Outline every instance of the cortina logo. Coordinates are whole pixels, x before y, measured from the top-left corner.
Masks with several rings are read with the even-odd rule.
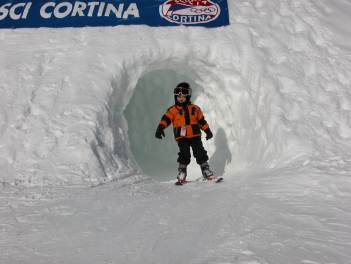
[[[159,11],[161,16],[170,22],[185,25],[207,23],[213,21],[219,17],[220,11],[220,6],[217,4],[209,0],[168,0],[160,6]]]

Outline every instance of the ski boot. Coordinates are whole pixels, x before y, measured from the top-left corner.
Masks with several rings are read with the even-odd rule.
[[[187,170],[187,165],[183,164],[179,164],[178,171],[177,181],[176,184],[178,185],[182,185],[186,182]]]
[[[211,169],[210,168],[209,164],[206,162],[200,165],[203,177],[206,180],[212,180],[216,178],[213,173]]]

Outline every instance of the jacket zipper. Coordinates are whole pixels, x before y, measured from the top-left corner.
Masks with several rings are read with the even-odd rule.
[[[186,125],[190,125],[190,116],[188,106],[187,104],[184,108],[185,114],[185,123]]]

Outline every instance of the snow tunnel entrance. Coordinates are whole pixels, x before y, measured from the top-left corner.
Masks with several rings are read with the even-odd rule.
[[[194,92],[192,100],[196,98],[196,86],[191,77],[178,73],[173,70],[162,69],[153,71],[145,74],[139,79],[129,103],[125,109],[124,114],[128,124],[128,134],[130,147],[135,159],[143,173],[151,176],[159,180],[167,180],[175,178],[177,171],[177,159],[178,147],[173,136],[173,130],[169,128],[165,130],[166,138],[161,140],[157,139],[154,135],[159,122],[162,116],[169,106],[174,105],[173,89],[177,84],[184,81],[189,82],[192,87]]]

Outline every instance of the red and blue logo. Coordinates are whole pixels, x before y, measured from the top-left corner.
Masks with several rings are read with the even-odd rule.
[[[211,22],[217,19],[220,14],[221,10],[219,5],[209,0],[168,0],[160,6],[159,10],[161,17],[172,23],[180,24],[184,25],[201,24]]]

